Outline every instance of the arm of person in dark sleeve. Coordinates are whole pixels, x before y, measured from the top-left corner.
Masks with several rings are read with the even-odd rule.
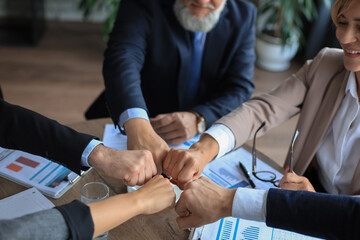
[[[255,44],[255,30],[256,8],[247,4],[247,6],[239,8],[239,12],[234,12],[233,15],[241,15],[242,16],[241,20],[236,17],[231,20],[237,22],[242,22],[242,24],[237,28],[238,34],[235,38],[236,43],[233,49],[234,53],[229,54],[228,64],[220,68],[219,72],[225,68],[225,72],[219,80],[217,80],[217,85],[213,86],[212,95],[207,94],[207,100],[203,103],[191,109],[194,110],[204,117],[209,128],[216,120],[231,112],[241,104],[250,98],[254,90],[254,85],[252,81],[254,72],[255,54],[254,46]],[[210,65],[209,69],[205,70],[205,74],[215,66]],[[205,87],[200,86],[200,90]],[[212,36],[208,36],[210,40]]]
[[[72,240],[79,239],[92,239],[94,231],[94,225],[90,211],[89,207],[81,202],[76,200],[68,204],[56,207],[57,210],[61,212],[69,230],[70,235]]]
[[[137,107],[147,110],[146,103],[141,88],[141,79],[140,72],[144,64],[147,40],[151,30],[147,8],[152,6],[151,1],[141,1],[123,0],[120,4],[116,21],[111,34],[105,54],[103,66],[103,73],[106,90],[106,95],[110,110],[111,116],[115,124],[118,124],[120,114],[127,109]]]
[[[360,198],[356,197],[340,195],[333,195],[322,193],[317,193],[305,191],[293,191],[277,189],[270,189],[268,194],[266,208],[266,224],[269,226],[283,229],[317,237],[329,239],[360,239]]]
[[[44,157],[56,162],[60,163],[66,167],[79,174],[81,167],[81,157],[84,150],[91,140],[96,137],[80,133],[57,122],[30,110],[14,105],[8,103],[0,99],[0,146],[6,148],[20,150]]]

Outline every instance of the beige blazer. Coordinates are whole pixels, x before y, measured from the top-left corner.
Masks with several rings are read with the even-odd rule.
[[[294,171],[301,175],[305,172],[315,155],[321,142],[335,115],[345,95],[345,90],[349,73],[345,68],[343,64],[343,51],[340,49],[325,48],[312,60],[307,61],[299,71],[291,76],[277,88],[266,94],[256,96],[216,122],[223,124],[230,128],[234,134],[236,139],[235,146],[237,148],[253,137],[255,132],[264,120],[267,125],[257,134],[260,136],[264,134],[270,129],[279,125],[295,115],[300,113],[297,129],[299,130],[299,134],[294,146]],[[358,162],[352,181],[349,194],[354,195],[360,194],[360,165]],[[288,165],[289,159],[289,152],[285,164]]]

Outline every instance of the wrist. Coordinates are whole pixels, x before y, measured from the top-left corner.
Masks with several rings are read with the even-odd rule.
[[[236,188],[234,189],[225,189],[225,194],[223,194],[224,197],[223,202],[223,206],[221,212],[224,213],[224,217],[232,216],[232,209],[234,197],[236,192]]]
[[[207,128],[207,123],[204,117],[203,117],[197,112],[193,110],[188,111],[191,113],[195,116],[195,120],[194,125],[195,123],[195,129],[197,130],[197,134],[201,134],[204,133]]]
[[[145,119],[141,118],[134,118],[125,122],[124,127],[126,131],[128,136],[141,134],[142,136],[144,133],[144,131],[153,131],[153,129],[150,123],[150,122]]]
[[[147,207],[145,203],[147,199],[142,196],[142,191],[140,187],[138,190],[128,193],[129,197],[130,197],[133,204],[132,204],[136,210],[136,215],[143,214],[144,214]]]
[[[105,153],[107,150],[107,149],[103,144],[99,144],[93,149],[88,158],[88,162],[91,167],[100,168],[104,164],[105,160]]]
[[[194,150],[198,152],[203,157],[201,157],[204,161],[205,166],[206,165],[216,157],[219,151],[219,145],[217,141],[214,138],[207,134],[203,134],[198,142],[194,143],[190,148],[192,150]]]

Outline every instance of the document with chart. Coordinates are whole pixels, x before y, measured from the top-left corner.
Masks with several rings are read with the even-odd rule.
[[[8,179],[28,187],[35,187],[45,195],[55,198],[59,198],[67,190],[79,179],[79,175],[78,175],[65,167],[42,157],[27,153],[22,151],[6,149],[0,147],[0,175]]]
[[[265,223],[253,221],[245,220],[237,218],[228,217],[220,220],[214,223],[206,225],[202,227],[197,228],[194,234],[192,239],[211,240],[250,240],[314,240],[319,238],[311,237],[304,235],[284,230],[268,227],[267,227]]]
[[[195,229],[192,239],[219,240],[300,240],[319,239],[288,231],[269,227],[268,228],[265,223],[229,217],[220,220],[214,223],[203,226]],[[202,175],[207,177],[216,183],[227,188],[250,187],[240,170],[239,166],[239,162],[241,162],[249,172],[252,166],[252,155],[244,149],[241,148],[209,163],[205,168]],[[278,179],[282,178],[282,174],[266,164],[259,159],[257,159],[257,171],[270,171],[275,173]],[[251,176],[257,188],[262,189],[268,189],[274,186],[270,183],[263,182]]]

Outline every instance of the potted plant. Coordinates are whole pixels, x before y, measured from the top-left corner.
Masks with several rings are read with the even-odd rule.
[[[116,19],[117,11],[121,0],[81,0],[79,3],[79,8],[83,10],[84,12],[84,17],[87,18],[96,8],[98,9],[105,8],[107,9],[109,13],[105,20],[104,19],[103,28],[103,37],[105,41],[107,41]]]
[[[256,48],[257,58],[256,65],[262,68],[271,71],[283,71],[289,68],[290,64],[290,60],[294,57],[298,50],[300,44],[305,42],[302,30],[304,20],[305,21],[311,21],[315,19],[317,15],[317,9],[314,0],[258,0],[257,3],[258,10],[257,27],[257,36],[255,50]],[[330,6],[330,0],[321,0],[328,6]]]

